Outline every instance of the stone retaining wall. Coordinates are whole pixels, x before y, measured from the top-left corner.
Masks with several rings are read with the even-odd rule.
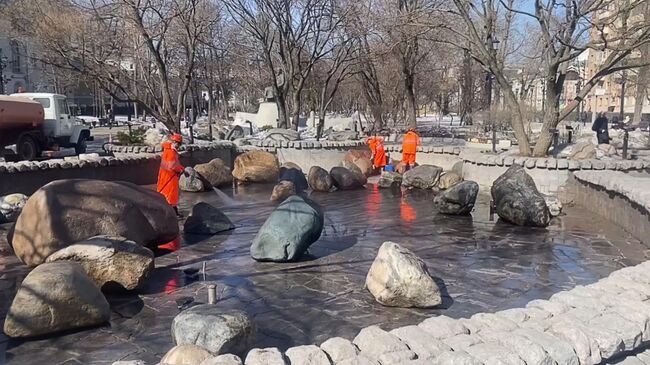
[[[567,185],[566,191],[561,200],[575,203],[615,223],[646,244],[650,245],[650,175],[644,176],[634,176],[622,172],[608,171],[576,171]]]
[[[221,142],[217,142],[207,145],[182,145],[179,151],[181,155],[181,163],[186,166],[193,166],[197,164],[205,163],[215,158],[219,158],[223,160],[226,165],[231,166],[233,165],[235,155],[235,145],[230,142],[225,141]],[[106,152],[110,152],[116,156],[124,156],[141,154],[162,153],[162,147],[138,146],[122,146],[109,144],[105,146]]]
[[[650,364],[650,356],[644,351],[650,340],[650,261],[619,270],[595,283],[556,293],[548,300],[533,300],[523,308],[515,308],[492,313],[478,313],[469,318],[455,319],[442,315],[429,318],[415,325],[385,330],[377,326],[365,327],[354,339],[332,338],[319,345],[294,346],[283,353],[276,348],[252,349],[244,361],[246,365],[281,364],[365,364],[374,365],[397,364],[473,364],[477,365],[504,364],[539,365],[543,364],[584,365],[621,363],[630,364]]]
[[[36,161],[27,161],[12,163],[0,163],[0,196],[13,193],[31,194],[44,185],[55,180],[76,178],[126,181],[141,185],[151,184],[156,182],[160,161],[160,156],[156,154],[140,154],[138,155],[128,155],[116,157],[104,157],[94,160],[85,160],[73,159],[63,160],[59,159],[35,162]]]
[[[548,194],[557,194],[560,189],[567,184],[571,172],[580,170],[591,171],[611,170],[616,171],[650,171],[650,161],[638,160],[615,160],[605,161],[593,159],[587,160],[578,160],[556,159],[551,157],[543,158],[526,157],[498,156],[466,151],[459,156],[463,163],[463,179],[475,181],[484,188],[491,188],[493,182],[513,164],[518,164],[524,166],[527,172],[534,180],[541,193]]]

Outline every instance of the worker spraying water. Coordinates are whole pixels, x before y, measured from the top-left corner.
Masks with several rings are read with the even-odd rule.
[[[179,217],[182,217],[178,210],[179,194],[179,185],[180,175],[185,173],[185,169],[180,163],[178,150],[182,142],[182,136],[179,134],[173,134],[168,140],[162,143],[163,152],[161,158],[161,163],[158,178],[157,187],[157,191],[163,195]]]

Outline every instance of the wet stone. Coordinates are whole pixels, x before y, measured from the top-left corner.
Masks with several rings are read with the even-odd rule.
[[[358,350],[354,344],[348,340],[340,337],[335,337],[329,339],[321,344],[320,348],[325,351],[331,360],[336,364],[344,360],[353,358],[358,355]]]
[[[257,348],[250,351],[246,357],[245,361],[245,365],[287,365],[282,354],[277,348],[267,348],[261,349]]]
[[[330,361],[324,351],[318,347],[314,345],[307,345],[303,346],[299,346],[290,348],[285,352],[285,355],[288,359],[291,365],[330,365]]]
[[[469,334],[469,330],[457,320],[443,315],[439,316],[433,317],[427,319],[418,325],[430,334],[435,338],[440,339],[451,337],[462,334]]]
[[[449,346],[438,340],[420,327],[416,326],[407,326],[392,330],[390,333],[401,339],[412,351],[416,353],[419,359],[429,359],[434,357],[441,352],[451,350]]]
[[[354,338],[353,343],[359,348],[361,352],[368,356],[376,357],[385,353],[405,351],[409,351],[409,348],[397,337],[383,330],[377,326],[371,326],[362,329],[358,335]]]

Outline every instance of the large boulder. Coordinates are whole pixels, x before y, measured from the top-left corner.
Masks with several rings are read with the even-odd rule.
[[[234,229],[235,227],[228,217],[219,209],[205,202],[200,202],[193,206],[190,214],[184,224],[184,233],[207,235],[213,235],[222,232]]]
[[[475,203],[479,189],[479,187],[477,183],[473,181],[465,181],[455,185],[449,189],[444,191],[435,197],[433,201],[434,207],[441,213],[455,215],[465,215],[471,212]]]
[[[204,304],[189,308],[176,316],[172,323],[172,338],[177,345],[192,344],[202,347],[214,355],[230,353],[242,356],[255,345],[255,327],[253,323],[245,313],[240,311],[225,311],[212,304]]]
[[[289,129],[278,128],[274,128],[267,131],[265,135],[264,139],[267,139],[275,141],[293,141],[300,140],[300,135],[297,131]]]
[[[308,183],[311,188],[315,191],[329,192],[332,188],[333,184],[332,178],[326,170],[318,166],[312,166],[309,171],[308,176]]]
[[[185,167],[185,174],[181,175],[179,181],[179,186],[180,190],[187,192],[201,192],[205,190],[205,187],[203,181],[194,169],[190,167]]]
[[[340,166],[345,168],[358,174],[362,174],[365,175],[361,168],[353,162],[345,159],[341,161]]]
[[[296,192],[298,195],[309,188],[308,182],[303,173],[300,169],[292,168],[280,168],[280,174],[279,181],[287,181],[292,182],[295,188]]]
[[[406,187],[424,189],[434,189],[437,185],[443,169],[437,166],[431,165],[419,165],[407,171],[403,175],[403,180],[402,185]]]
[[[332,179],[334,186],[341,190],[349,190],[361,188],[367,183],[367,178],[363,174],[358,171],[353,171],[344,167],[339,166],[333,167],[330,171],[330,175]]]
[[[97,236],[64,248],[47,257],[46,262],[67,261],[77,262],[82,266],[88,276],[101,288],[107,284],[111,285],[115,283],[128,290],[132,290],[142,285],[154,268],[154,255],[152,251],[122,237]]]
[[[312,244],[319,239],[322,232],[324,221],[324,215],[321,208],[314,202],[308,199],[295,195],[288,198],[273,211],[253,240],[250,250],[252,258],[258,261],[265,261],[284,262],[298,259],[308,248]]]
[[[42,264],[49,255],[65,247],[92,237],[102,235],[123,237],[142,245],[154,247],[172,240],[179,234],[179,228],[175,212],[162,195],[154,191],[130,183],[93,180],[72,179],[54,181],[41,188],[30,197],[16,223],[15,230],[11,243],[15,253],[22,262],[30,266]]]
[[[275,185],[272,192],[270,200],[273,201],[283,201],[290,196],[296,195],[296,188],[294,183],[290,181],[281,181]]]
[[[160,364],[165,365],[200,365],[204,361],[212,357],[208,351],[199,346],[188,344],[176,346],[169,350],[161,360]]]
[[[537,189],[534,181],[526,172],[522,166],[518,165],[513,165],[494,182],[491,189],[491,193],[496,209],[497,214],[503,219],[512,223],[523,226],[534,226],[545,227],[549,225],[551,216],[543,196]]]
[[[351,169],[355,170],[357,169],[366,176],[371,176],[374,172],[372,161],[370,160],[371,156],[371,152],[366,149],[362,150],[351,150],[347,152],[343,159],[341,166]]]
[[[549,195],[544,195],[544,198],[547,206],[552,217],[555,217],[560,215],[562,211],[563,207],[563,205],[561,201],[555,196]]]
[[[252,151],[246,152],[236,157],[232,174],[234,178],[241,182],[247,183],[250,182],[259,182],[261,183],[276,182],[279,174],[279,165],[276,156],[268,152],[256,150]]]
[[[22,210],[28,199],[27,195],[17,193],[4,196],[0,197],[0,223],[14,222],[20,214]]]
[[[462,177],[457,173],[452,171],[448,171],[448,172],[443,173],[439,180],[438,185],[439,188],[445,190],[443,189],[448,189],[463,181]]]
[[[381,176],[378,182],[378,186],[381,188],[397,188],[401,186],[402,182],[402,175],[396,172],[384,171]]]
[[[54,262],[38,266],[27,275],[17,292],[5,318],[4,333],[11,337],[30,337],[43,335],[101,324],[107,322],[110,316],[110,309],[108,303],[98,287],[86,274],[79,264],[72,262]]]
[[[207,191],[212,187],[217,187],[226,186],[232,183],[232,174],[230,169],[220,158],[215,158],[207,163],[201,164],[197,164],[194,168],[196,171],[204,181],[204,185],[210,185],[205,187]]]
[[[591,159],[595,158],[597,154],[596,150],[597,146],[590,141],[583,141],[579,142],[572,146],[571,151],[569,155],[569,159],[578,160],[587,159]]]
[[[393,242],[384,242],[380,248],[366,278],[366,287],[380,304],[395,307],[409,307],[428,308],[442,304],[440,289],[434,280],[429,274],[426,266],[423,261],[410,251]]]
[[[596,158],[600,159],[610,157],[616,156],[617,155],[617,151],[615,147],[613,145],[609,144],[599,144],[596,149]]]
[[[280,170],[281,172],[283,168],[286,169],[296,169],[302,171],[302,169],[300,166],[293,162],[289,162],[289,161],[283,163],[280,168]]]

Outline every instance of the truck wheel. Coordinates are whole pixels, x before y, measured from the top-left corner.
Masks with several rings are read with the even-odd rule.
[[[83,154],[86,153],[87,149],[87,147],[86,138],[82,136],[82,137],[79,138],[79,140],[75,146],[75,151],[77,155]]]
[[[30,136],[23,136],[18,142],[16,147],[18,156],[20,160],[32,160],[38,157],[39,151],[38,146],[35,140]]]

